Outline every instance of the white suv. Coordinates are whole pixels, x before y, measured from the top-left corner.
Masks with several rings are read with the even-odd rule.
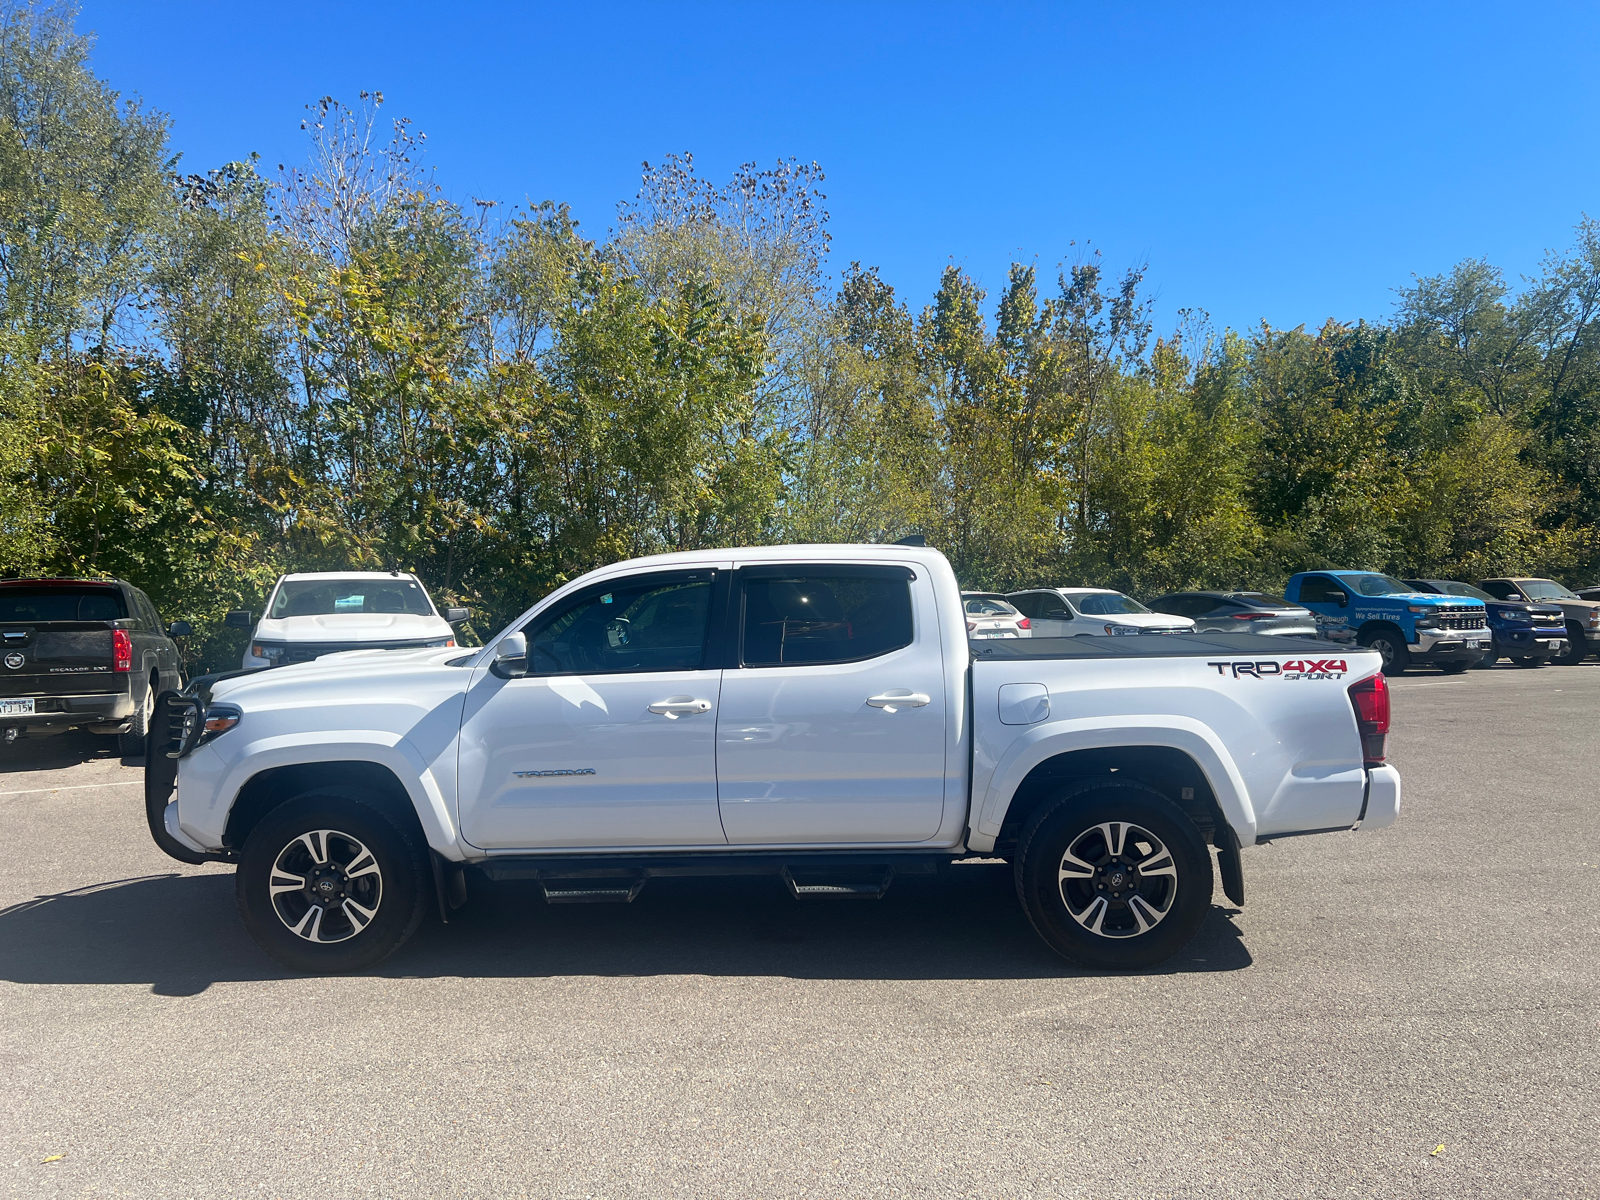
[[[1154,612],[1130,597],[1111,589],[1071,587],[1033,590],[1009,594],[1006,599],[1029,618],[1035,638],[1055,637],[1185,633],[1194,631],[1194,620],[1187,617]]]
[[[453,626],[466,620],[469,614],[465,608],[449,608],[440,613],[415,575],[393,572],[286,573],[277,581],[241,662],[246,670],[310,661],[324,655],[357,650],[456,646]],[[228,612],[225,624],[250,629],[252,615],[247,609]]]

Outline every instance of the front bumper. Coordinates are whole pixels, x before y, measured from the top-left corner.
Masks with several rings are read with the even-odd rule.
[[[16,727],[26,732],[51,733],[74,728],[92,727],[117,732],[125,730],[135,708],[131,695],[126,693],[100,693],[87,695],[60,695],[34,696],[35,712],[30,715],[12,715],[0,717],[0,727]]]
[[[1492,647],[1492,634],[1488,628],[1478,630],[1448,630],[1422,629],[1417,631],[1417,642],[1410,647],[1412,658],[1423,662],[1449,662],[1476,659]]]
[[[1494,648],[1500,655],[1531,656],[1545,654],[1551,656],[1557,656],[1565,653],[1567,648],[1567,634],[1564,628],[1558,629],[1497,630],[1494,636]]]

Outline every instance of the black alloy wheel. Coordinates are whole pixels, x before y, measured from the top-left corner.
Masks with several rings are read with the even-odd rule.
[[[1115,970],[1134,970],[1160,963],[1181,949],[1194,935],[1210,905],[1214,883],[1211,856],[1197,828],[1179,808],[1155,790],[1142,784],[1090,780],[1068,787],[1040,806],[1020,837],[1013,873],[1019,898],[1036,931],[1058,954],[1082,966]]]
[[[293,799],[268,814],[249,834],[236,878],[236,899],[244,923],[261,948],[287,968],[310,974],[339,974],[375,966],[407,940],[423,920],[430,891],[428,854],[417,830],[401,826],[386,813],[353,795],[317,794]]]

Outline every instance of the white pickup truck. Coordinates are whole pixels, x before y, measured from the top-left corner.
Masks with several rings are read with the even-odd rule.
[[[880,896],[897,872],[931,872],[961,857],[1002,857],[1013,863],[1018,896],[1041,937],[1069,960],[1098,968],[1133,969],[1166,959],[1190,940],[1212,902],[1215,846],[1224,893],[1243,904],[1241,849],[1274,838],[1387,826],[1399,812],[1400,776],[1383,762],[1390,707],[1377,653],[1252,635],[1041,638],[969,643],[953,570],[937,551],[903,546],[811,545],[696,552],[633,560],[594,571],[544,598],[484,649],[362,650],[162,694],[149,741],[145,800],[151,836],[180,861],[233,861],[242,919],[265,951],[293,969],[319,973],[365,969],[399,948],[436,902],[442,919],[466,897],[464,871],[539,881],[549,902],[630,901],[653,876],[771,873],[799,896]]]

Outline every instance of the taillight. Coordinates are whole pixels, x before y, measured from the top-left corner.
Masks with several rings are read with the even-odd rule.
[[[1030,619],[1024,616],[1019,618],[1017,624],[1019,629],[1031,629]]]
[[[1233,619],[1246,621],[1269,618],[1272,614],[1257,612],[1245,612],[1239,613],[1231,614]]]
[[[1390,695],[1384,675],[1378,674],[1350,686],[1348,690],[1361,734],[1365,767],[1383,766],[1386,757],[1385,742],[1391,720]]]
[[[133,651],[131,639],[128,633],[121,629],[114,629],[113,634],[113,646],[114,670],[118,672],[129,672],[132,668],[132,659]]]
[[[969,632],[975,631],[977,627],[976,622],[966,621],[966,627]]]

